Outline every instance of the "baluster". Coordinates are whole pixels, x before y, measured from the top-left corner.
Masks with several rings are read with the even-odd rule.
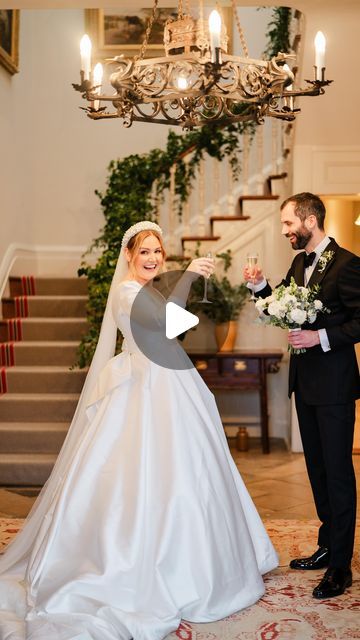
[[[205,162],[203,158],[200,159],[199,166],[198,193],[198,207],[199,211],[198,216],[198,235],[204,237],[206,228],[205,213]]]
[[[170,169],[169,199],[168,214],[168,240],[169,250],[170,254],[176,253],[175,230],[175,184],[176,164],[173,164]]]
[[[189,197],[183,205],[183,234],[181,235],[190,235],[190,202],[191,192],[189,196]],[[191,159],[189,154],[183,158],[183,161],[185,165],[185,174],[187,174],[188,169],[188,165]]]
[[[220,215],[220,170],[219,162],[216,157],[213,160],[213,215]]]
[[[249,195],[249,166],[250,144],[250,138],[249,134],[245,132],[243,135],[243,154],[242,165],[243,187],[243,195]]]
[[[264,131],[263,126],[257,127],[256,136],[257,161],[257,194],[261,196],[264,192],[264,175],[263,171],[264,167]]]
[[[278,152],[278,134],[277,123],[275,119],[272,119],[271,125],[272,127],[272,174],[277,174]]]
[[[227,202],[227,208],[229,216],[233,216],[235,212],[235,208],[234,187],[234,180],[232,168],[230,158],[227,163],[227,175],[228,173],[227,180],[228,185]]]

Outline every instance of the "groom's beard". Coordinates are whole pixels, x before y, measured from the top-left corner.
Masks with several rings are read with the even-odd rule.
[[[288,234],[286,234],[288,238],[292,236],[296,238],[295,242],[292,243],[292,247],[294,250],[305,249],[313,234],[310,230],[309,232],[304,225],[299,231]]]

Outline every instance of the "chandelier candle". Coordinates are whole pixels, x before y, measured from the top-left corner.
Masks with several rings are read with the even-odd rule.
[[[103,67],[101,63],[97,63],[95,66],[94,70],[93,75],[94,90],[97,95],[101,95],[101,89],[103,74]],[[94,104],[94,110],[98,110],[100,105],[100,101],[95,99]]]
[[[88,35],[86,33],[82,38],[80,44],[81,66],[81,70],[84,75],[84,80],[90,80],[91,64],[91,47],[92,49],[91,41]]]
[[[221,64],[220,53],[220,48],[221,22],[221,17],[217,10],[214,10],[210,13],[209,20],[210,46],[211,50],[211,61],[217,64]]]
[[[315,45],[315,60],[316,76],[316,80],[320,81],[324,79],[325,64],[325,60],[326,40],[324,34],[320,31],[318,31],[315,37],[314,43]]]
[[[292,112],[294,108],[294,100],[293,96],[288,97],[290,98],[285,98],[287,106]],[[282,68],[287,71],[289,76],[289,78],[294,78],[294,76],[288,64],[285,63]],[[291,92],[293,89],[293,85],[291,84],[286,87],[286,91],[287,91]]]

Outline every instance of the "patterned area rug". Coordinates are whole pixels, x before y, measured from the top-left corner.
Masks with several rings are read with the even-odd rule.
[[[280,568],[265,577],[266,592],[263,598],[255,605],[223,620],[209,624],[190,624],[184,621],[177,631],[169,636],[166,640],[351,640],[360,639],[360,556],[359,552],[360,540],[360,521],[357,528],[356,552],[352,564],[354,582],[352,588],[341,597],[322,601],[314,600],[311,595],[312,590],[319,581],[324,571],[306,572],[291,571],[288,567],[290,558],[310,554],[316,545],[317,521],[271,520],[265,523],[270,536],[280,556]],[[0,549],[4,548],[21,527],[23,521],[16,519],[0,519]]]

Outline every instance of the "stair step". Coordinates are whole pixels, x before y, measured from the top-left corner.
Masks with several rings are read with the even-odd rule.
[[[51,422],[55,420],[61,422],[70,421],[75,411],[79,396],[78,394],[60,394],[22,393],[12,393],[0,396],[0,422]]]
[[[239,215],[241,216],[211,216],[210,219],[211,230],[213,230],[214,223],[220,221],[218,222],[227,221],[231,222],[238,221],[245,221],[251,218],[249,217],[251,216],[245,216]]]
[[[86,318],[32,318],[10,319],[0,321],[0,342],[16,341],[20,340],[31,341],[48,341],[53,340],[57,341],[62,340],[66,341],[75,340],[79,342],[81,338],[86,332],[88,325]]]
[[[272,195],[278,195],[273,193],[273,188],[272,181],[284,180],[288,176],[287,172],[281,172],[283,173],[275,174],[270,174],[267,178],[265,182],[264,188],[265,194]]]
[[[220,236],[214,236],[210,235],[208,236],[183,236],[181,240],[182,244],[182,247],[184,247],[184,243],[187,242],[193,242],[193,241],[201,243],[202,242],[209,242],[218,241],[220,238]]]
[[[87,278],[81,277],[67,278],[45,277],[26,277],[12,276],[9,278],[10,296],[38,295],[51,295],[55,296],[70,295],[86,295],[88,290],[88,285]]]
[[[28,317],[55,317],[86,317],[86,310],[87,296],[72,296],[68,295],[60,297],[52,295],[46,296],[32,295],[34,296],[21,296],[10,298],[2,298],[3,318]]]
[[[184,262],[192,260],[190,256],[182,255],[170,255],[166,257],[166,261],[169,262]]]
[[[287,172],[283,172],[279,174],[273,174],[269,175],[267,179],[271,181],[272,180],[278,180],[286,178],[288,176]]]
[[[7,390],[8,393],[80,393],[87,373],[87,369],[78,370],[80,369],[71,370],[67,367],[55,366],[16,366],[6,370]]]
[[[24,342],[26,341],[12,344],[14,361],[15,365],[23,365],[25,366],[34,364],[44,366],[48,365],[61,366],[71,366],[75,363],[77,355],[78,341],[34,341]]]
[[[1,447],[2,453],[46,453],[57,454],[63,443],[69,427],[69,422],[53,423],[6,422],[0,423],[0,437],[2,445]]]
[[[27,485],[37,486],[45,484],[49,476],[56,461],[57,455],[53,454],[37,453],[39,454],[18,453],[20,454],[0,454],[0,485],[8,486]]]
[[[240,214],[241,215],[243,214],[244,206],[245,203],[250,202],[255,202],[274,201],[279,199],[279,195],[266,194],[264,195],[245,195],[241,196],[238,198],[238,202]]]

